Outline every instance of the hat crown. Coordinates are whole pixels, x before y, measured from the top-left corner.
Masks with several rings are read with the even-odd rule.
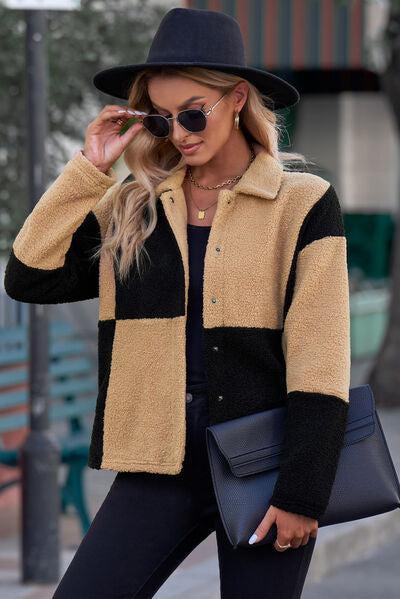
[[[161,21],[154,37],[147,56],[147,62],[157,63],[174,62],[224,63],[239,66],[246,66],[245,52],[242,35],[238,22],[232,17],[221,12],[199,9],[181,8],[177,7],[170,10],[166,13]]]
[[[288,82],[274,74],[247,64],[243,39],[239,23],[234,17],[219,11],[176,7],[165,13],[154,36],[145,62],[134,64],[120,65],[102,70],[95,74],[92,82],[99,90],[119,98],[128,99],[133,80],[140,71],[157,69],[161,66],[184,67],[196,66],[228,73],[247,80],[263,94],[263,101],[272,111],[296,104],[300,97],[298,91]]]

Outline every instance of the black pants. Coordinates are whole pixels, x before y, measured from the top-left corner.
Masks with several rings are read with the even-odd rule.
[[[204,428],[208,425],[208,394],[202,387],[196,390],[192,387],[186,397],[187,427],[185,458],[182,471],[177,475],[171,475],[137,472],[118,472],[107,495],[80,544],[52,599],[116,599],[151,598],[190,552],[215,530],[217,541],[221,599],[298,599],[301,594],[316,540],[312,536],[306,545],[280,552],[270,544],[254,548],[238,547],[235,551],[227,539],[216,506],[207,457]]]

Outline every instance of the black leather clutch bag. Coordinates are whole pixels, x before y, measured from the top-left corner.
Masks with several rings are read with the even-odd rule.
[[[233,547],[244,546],[251,548],[272,542],[276,539],[277,529],[275,523],[263,539],[252,545],[248,545],[248,540],[264,516],[269,506],[275,483],[278,477],[280,457],[283,449],[284,419],[286,407],[280,407],[208,426],[206,430],[207,449],[215,494],[220,515],[228,538]],[[400,508],[400,485],[375,406],[375,402],[370,385],[366,384],[349,389],[349,407],[344,441],[327,509],[318,521],[319,527],[368,517]]]

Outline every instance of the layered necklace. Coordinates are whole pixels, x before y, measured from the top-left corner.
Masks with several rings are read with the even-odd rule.
[[[255,158],[255,152],[253,147],[251,144],[250,148],[251,152],[251,156],[248,165],[243,173],[214,186],[205,186],[198,183],[194,178],[192,174],[191,168],[192,167],[188,166],[188,171],[191,183],[198,188],[208,190],[217,189],[229,184],[237,182],[243,175],[247,170]],[[190,185],[189,187],[190,200],[194,203],[198,211],[198,219],[203,220],[205,217],[206,211],[215,204],[217,203],[218,199],[206,208],[202,209],[194,202],[191,192]]]

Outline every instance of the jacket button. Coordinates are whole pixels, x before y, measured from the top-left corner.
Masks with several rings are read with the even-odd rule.
[[[217,401],[222,401],[223,400],[223,396],[221,395],[219,395],[217,399],[219,400]]]
[[[216,248],[217,253],[218,251],[219,253],[221,249],[218,245]]]
[[[217,298],[213,297],[211,299],[212,303],[216,303],[217,302]]]
[[[219,349],[219,347],[218,346],[214,346],[212,347],[213,351],[218,351]]]
[[[186,402],[188,403],[192,401],[193,397],[192,393],[188,392],[186,394]]]

